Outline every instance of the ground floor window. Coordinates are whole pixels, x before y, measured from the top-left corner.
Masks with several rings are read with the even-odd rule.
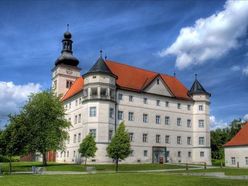
[[[190,159],[191,155],[191,151],[188,152],[188,156]]]
[[[181,157],[181,151],[178,151],[178,157]]]
[[[235,165],[236,163],[235,157],[231,157],[231,161],[232,165]]]
[[[204,152],[202,150],[200,153],[200,157],[204,157]]]
[[[146,150],[144,150],[144,157],[147,157],[148,151]]]
[[[247,166],[248,164],[248,157],[245,157],[245,160]]]

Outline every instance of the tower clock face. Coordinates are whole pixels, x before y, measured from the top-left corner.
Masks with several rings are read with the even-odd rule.
[[[71,69],[66,69],[66,73],[68,74],[72,74],[73,73]]]

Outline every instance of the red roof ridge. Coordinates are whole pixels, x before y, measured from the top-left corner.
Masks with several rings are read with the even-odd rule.
[[[123,63],[117,61],[113,61],[113,60],[108,59],[104,61],[109,62],[110,62],[122,65],[128,66],[129,67],[138,69],[144,71],[154,73],[157,75],[160,74],[158,75],[163,75],[168,76],[172,78],[177,78],[175,76],[166,74],[160,73],[150,70],[145,69],[140,67],[138,67],[131,65]]]
[[[236,135],[230,140],[225,144],[223,145],[224,147],[239,146],[248,146],[248,121],[244,123],[242,127]]]

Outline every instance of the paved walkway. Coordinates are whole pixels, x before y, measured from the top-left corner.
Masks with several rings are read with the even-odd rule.
[[[183,173],[183,175],[190,176],[200,176],[211,177],[223,179],[228,179],[243,180],[248,180],[248,176],[229,176],[224,174],[224,172],[208,172],[204,173]]]

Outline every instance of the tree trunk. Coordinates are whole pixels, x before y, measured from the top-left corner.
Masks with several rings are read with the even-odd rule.
[[[119,159],[117,157],[116,162],[116,170],[114,171],[118,172],[118,164],[119,160],[118,162]]]
[[[87,158],[85,156],[85,167],[86,169]]]
[[[12,171],[12,161],[11,163],[12,159],[11,161],[12,157],[10,155],[9,157],[9,172],[11,175]]]
[[[45,151],[43,154],[42,152],[43,158],[43,166],[47,166],[47,153]]]

